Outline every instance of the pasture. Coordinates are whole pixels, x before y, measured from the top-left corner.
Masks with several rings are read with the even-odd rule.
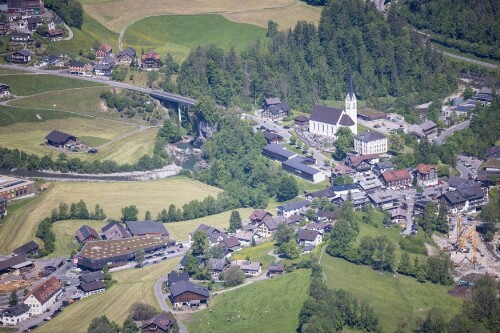
[[[234,46],[237,51],[244,51],[250,43],[258,37],[265,38],[265,29],[248,24],[234,23],[219,15],[201,15],[189,16],[167,15],[165,16],[156,16],[145,18],[133,24],[126,30],[123,41],[125,46],[131,46],[138,50],[142,48],[146,50],[153,49],[162,54],[171,53],[176,60],[180,61],[187,57],[191,49],[201,46],[213,44],[227,51]]]
[[[79,245],[77,241],[75,236],[78,229],[83,225],[87,225],[95,229],[99,233],[101,232],[101,228],[108,223],[105,221],[81,220],[68,220],[64,221],[58,221],[53,224],[53,230],[56,235],[55,250],[54,252],[50,254],[50,257],[68,257],[73,250],[78,251],[79,249]],[[93,207],[88,207],[90,211],[93,211]]]
[[[237,332],[241,333],[252,332],[281,333],[294,333],[298,325],[298,317],[304,301],[308,295],[310,276],[310,270],[298,270],[273,279],[256,282],[252,284],[214,297],[209,308],[189,315],[178,316],[185,324],[189,332],[220,333],[230,333]]]
[[[45,74],[41,75],[3,75],[1,82],[10,85],[11,93],[18,96],[28,96],[51,91],[91,87],[100,86],[103,85],[98,83],[51,75]]]
[[[114,321],[121,326],[128,315],[129,309],[132,304],[136,302],[143,302],[158,307],[153,289],[157,279],[169,272],[180,262],[180,258],[175,258],[153,265],[139,269],[130,269],[117,272],[112,274],[117,283],[104,292],[83,299],[63,309],[61,313],[50,321],[36,329],[35,332],[40,333],[65,333],[69,332],[76,333],[83,333],[87,332],[87,328],[93,318],[98,316],[105,315],[112,321]]]
[[[3,127],[20,123],[34,123],[36,124],[51,120],[60,120],[67,119],[72,117],[77,118],[82,116],[74,114],[63,112],[58,111],[37,109],[29,108],[19,108],[0,105],[0,127],[2,127],[2,132],[4,129]]]
[[[223,0],[216,1],[202,0],[150,0],[146,2],[139,2],[131,0],[115,0],[109,1],[81,0],[87,13],[110,30],[118,33],[131,24],[147,16],[173,15],[221,14],[232,21],[251,24],[266,28],[268,19],[274,19],[284,29],[294,26],[298,20],[305,20],[318,23],[320,16],[320,9],[292,0],[257,0],[253,1]]]
[[[154,218],[163,208],[167,208],[171,203],[179,207],[188,202],[195,199],[201,200],[210,195],[215,196],[222,190],[184,177],[176,177],[161,180],[134,182],[87,183],[79,182],[54,182],[48,190],[31,200],[27,200],[23,206],[17,208],[15,212],[10,212],[0,228],[0,253],[9,253],[15,248],[35,238],[36,228],[41,219],[50,215],[52,209],[57,208],[61,202],[70,203],[77,202],[82,198],[91,212],[96,204],[100,204],[108,218],[120,219],[121,215],[121,208],[131,205],[136,205],[139,210],[139,219],[143,219],[146,211],[150,210]]]
[[[413,326],[416,318],[425,316],[428,310],[435,307],[442,309],[449,319],[460,310],[462,299],[451,297],[447,292],[450,287],[428,283],[420,284],[416,279],[397,274],[379,272],[374,270],[370,267],[352,264],[342,259],[332,257],[324,253],[321,261],[327,285],[331,288],[340,288],[350,291],[360,299],[371,305],[380,321],[383,332],[394,332],[398,326],[405,318],[409,325]]]

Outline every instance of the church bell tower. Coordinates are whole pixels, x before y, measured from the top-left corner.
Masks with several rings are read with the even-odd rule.
[[[351,74],[349,81],[348,91],[345,102],[345,113],[351,118],[354,123],[354,125],[349,127],[354,134],[357,134],[357,100],[354,92],[352,76]]]

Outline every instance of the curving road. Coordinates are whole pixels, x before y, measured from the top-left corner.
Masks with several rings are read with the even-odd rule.
[[[442,132],[440,136],[436,138],[436,143],[440,145],[444,144],[447,137],[448,137],[454,133],[455,132],[464,129],[469,126],[470,122],[470,120],[466,120],[466,121],[460,123],[448,128],[444,131]]]

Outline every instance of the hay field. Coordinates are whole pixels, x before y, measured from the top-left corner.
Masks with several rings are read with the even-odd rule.
[[[130,182],[89,183],[77,182],[54,182],[47,191],[39,195],[35,199],[27,200],[25,205],[8,215],[0,228],[0,253],[9,253],[15,248],[35,238],[36,228],[41,219],[50,215],[52,209],[57,208],[61,202],[70,203],[83,199],[86,203],[89,210],[93,210],[95,204],[101,205],[108,218],[117,219],[121,217],[121,208],[134,204],[139,208],[139,219],[144,218],[144,214],[148,209],[154,217],[164,208],[168,209],[169,204],[174,204],[178,207],[194,199],[202,200],[209,195],[215,196],[222,190],[184,177],[175,177],[166,179],[153,181]]]
[[[110,289],[100,294],[93,295],[75,303],[66,308],[55,318],[36,329],[35,332],[40,333],[66,333],[70,332],[75,333],[83,333],[87,332],[87,328],[93,318],[98,316],[105,315],[112,321],[114,321],[121,326],[128,315],[129,307],[136,302],[142,302],[153,305],[158,308],[154,294],[154,285],[157,279],[169,272],[180,262],[180,258],[176,258],[154,265],[139,269],[131,269],[117,272],[112,274],[117,283],[110,287]]]
[[[293,25],[298,21],[312,19],[313,23],[319,21],[320,11],[313,7],[301,4],[294,0],[257,0],[253,1],[225,0],[214,1],[206,0],[149,0],[145,1],[123,0],[104,1],[92,0],[82,0],[85,11],[91,16],[112,31],[119,32],[126,27],[142,18],[150,16],[171,15],[221,14],[232,20],[231,15],[236,13],[240,14],[236,21],[260,26],[267,27],[268,12],[272,12],[272,18],[280,24],[281,28],[287,28]],[[296,7],[301,10],[294,9]]]
[[[56,235],[55,250],[54,252],[50,254],[50,257],[68,257],[72,250],[78,251],[79,245],[77,241],[75,236],[78,229],[83,225],[87,225],[95,229],[100,234],[101,228],[108,223],[105,221],[83,220],[68,220],[64,221],[57,221],[53,226],[53,230]],[[95,207],[88,207],[89,211],[93,211]]]
[[[29,96],[50,91],[68,89],[92,87],[99,86],[103,86],[102,84],[89,81],[86,81],[63,77],[53,76],[55,75],[42,74],[44,75],[4,75],[1,79],[2,83],[10,85],[12,94],[20,96]]]

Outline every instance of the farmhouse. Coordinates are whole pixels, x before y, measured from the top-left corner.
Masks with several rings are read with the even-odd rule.
[[[141,55],[141,62],[140,67],[144,70],[157,70],[160,68],[161,64],[160,55],[154,51],[149,51],[148,53],[144,54]]]
[[[417,185],[422,186],[434,186],[438,184],[438,179],[437,166],[433,165],[419,164],[414,170],[414,176],[416,179]]]
[[[147,320],[142,323],[142,333],[170,333],[175,322],[175,321],[164,312],[162,312],[151,319]]]
[[[108,44],[103,44],[96,50],[95,55],[97,59],[101,59],[107,56],[112,54],[112,49],[110,45]]]
[[[222,258],[223,259],[210,258],[207,263],[207,269],[210,274],[215,277],[218,277],[220,273],[222,273],[229,264],[227,260],[228,259]]]
[[[345,102],[345,109],[343,110],[325,106],[315,105],[311,114],[309,122],[309,132],[312,134],[316,134],[332,138],[334,137],[340,127],[346,127],[350,129],[352,133],[357,134],[357,102],[353,87],[352,78],[350,78],[349,87]]]
[[[304,214],[309,208],[311,204],[308,200],[303,200],[303,201],[287,203],[279,206],[277,208],[277,213],[279,216],[290,217],[293,215],[302,214]]]
[[[267,275],[270,277],[273,277],[281,275],[285,272],[285,265],[282,263],[274,263],[270,264],[267,271]]]
[[[32,241],[29,242],[13,250],[13,253],[16,255],[32,256],[36,256],[37,255],[39,250],[39,246],[36,242]]]
[[[91,272],[80,275],[79,280],[80,278],[81,283],[88,283],[98,281],[103,281],[105,277],[103,272],[101,271],[94,271],[96,272]]]
[[[185,305],[190,306],[198,306],[201,304],[207,304],[209,297],[209,292],[205,287],[197,285],[188,281],[182,280],[171,285],[170,288],[171,293],[170,296],[172,303],[175,307],[180,307]]]
[[[42,314],[54,304],[58,295],[62,292],[62,286],[59,280],[54,276],[46,280],[45,280],[36,287],[29,293],[27,298],[25,299],[24,303],[31,307],[29,311],[31,317],[32,316]]]
[[[116,222],[111,222],[104,226],[101,230],[103,234],[105,240],[113,240],[126,238],[130,237],[130,236],[126,229],[120,224]]]
[[[12,53],[8,56],[8,61],[14,63],[20,63],[24,64],[29,62],[30,60],[31,62],[31,57],[32,53],[28,50],[23,49],[23,50],[16,51]]]
[[[314,183],[318,183],[325,180],[326,176],[322,171],[307,165],[311,163],[311,159],[301,156],[297,156],[282,162],[282,169],[297,176]]]
[[[262,264],[259,262],[253,262],[245,260],[237,260],[233,262],[233,264],[239,267],[245,275],[250,276],[256,276],[260,274],[261,272]]]
[[[297,233],[297,235],[296,239],[298,244],[302,246],[307,246],[311,245],[316,246],[318,245],[323,241],[321,233],[315,230],[303,229],[299,229]]]
[[[380,180],[384,183],[387,188],[398,189],[407,187],[411,185],[411,177],[410,173],[406,170],[395,170],[393,171],[388,171],[384,173],[380,176]]]
[[[99,280],[95,280],[97,281],[86,282],[80,283],[79,288],[82,294],[82,298],[90,296],[94,294],[100,293],[104,291],[106,287],[103,281]]]
[[[169,286],[180,281],[189,281],[189,274],[186,272],[177,272],[173,271],[175,272],[170,272],[167,277],[167,282],[168,286]]]
[[[2,312],[2,325],[16,325],[29,318],[29,306],[23,303],[22,303],[15,306],[8,308]]]
[[[235,252],[241,250],[241,245],[237,237],[230,237],[221,241],[221,243],[224,248],[228,253],[229,256],[231,254],[229,253]]]
[[[34,181],[28,180],[1,175],[0,176],[0,199],[12,200],[13,199],[28,196],[34,196],[35,192]]]
[[[293,152],[287,150],[284,146],[279,144],[272,143],[263,147],[262,154],[267,157],[281,162],[286,161],[292,158],[297,156],[297,154]]]
[[[45,138],[47,140],[47,144],[52,146],[61,148],[62,147],[73,142],[76,142],[76,137],[66,133],[55,130],[54,130],[48,134]]]
[[[367,131],[362,133],[358,135],[354,138],[354,149],[357,153],[362,155],[371,154],[382,154],[387,152],[388,148],[388,142],[387,137],[379,133]]]
[[[124,239],[86,242],[79,254],[77,258],[77,265],[83,269],[96,270],[100,270],[105,266],[118,266],[134,259],[136,254],[139,250],[143,250],[147,253],[163,249],[172,244],[168,237],[136,237]]]
[[[278,98],[268,98],[264,100],[264,109],[262,113],[262,118],[268,118],[274,120],[283,119],[281,118],[286,117],[289,115],[290,109],[289,105],[283,102]]]
[[[134,237],[151,236],[156,236],[167,237],[170,235],[163,224],[164,223],[148,220],[144,221],[126,221],[125,223],[130,234]]]
[[[118,63],[122,64],[129,65],[129,66],[135,63],[136,59],[136,50],[130,47],[128,47],[122,51],[118,53],[117,59]]]
[[[96,230],[91,227],[87,225],[84,225],[78,229],[76,233],[76,237],[79,243],[84,243],[89,241],[93,241],[101,239],[96,231]]]
[[[252,213],[249,218],[251,223],[259,223],[267,219],[270,219],[272,216],[272,214],[264,210],[260,209],[255,209]]]

